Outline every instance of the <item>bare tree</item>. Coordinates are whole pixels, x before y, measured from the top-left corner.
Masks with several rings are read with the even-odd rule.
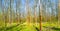
[[[58,2],[58,26],[60,22],[60,0],[58,0],[59,4]]]
[[[18,2],[17,4],[18,1],[18,0],[16,2],[16,20],[18,24],[18,12],[17,8],[18,4],[17,6]]]
[[[13,23],[13,19],[14,15],[13,6],[14,0],[11,0],[11,9],[9,10],[11,10],[10,14],[11,12],[10,16],[11,14],[11,23]]]
[[[18,24],[21,19],[20,18],[21,15],[20,10],[20,5],[21,7],[20,3],[21,5],[21,0],[17,0],[16,3],[16,13],[17,19],[16,17]],[[20,19],[20,20],[19,21],[19,19]]]
[[[30,23],[30,15],[29,4],[29,0],[26,0],[26,4],[27,16],[26,22]]]
[[[37,26],[37,11],[36,13],[37,9],[36,11],[37,7],[38,0],[34,0],[34,20]]]
[[[39,13],[40,25],[40,31],[42,31],[42,16],[41,18],[42,14],[42,7],[41,0],[39,0]]]

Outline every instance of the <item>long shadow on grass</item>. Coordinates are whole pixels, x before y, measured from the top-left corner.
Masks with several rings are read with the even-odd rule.
[[[9,27],[4,27],[0,28],[0,31],[5,30],[9,30],[15,27],[19,26],[19,24]]]
[[[34,28],[38,31],[40,30],[35,26],[33,25]]]
[[[12,29],[13,28],[19,26],[19,24],[9,27],[6,27],[6,30]]]
[[[58,31],[60,31],[60,28],[54,27],[50,27],[51,28],[50,29]],[[49,27],[43,26],[45,28],[49,28]]]
[[[52,27],[51,29],[58,31],[60,31],[60,28]]]

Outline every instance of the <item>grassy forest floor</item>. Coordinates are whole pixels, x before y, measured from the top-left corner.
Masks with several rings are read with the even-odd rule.
[[[36,23],[30,23],[30,25],[29,25],[26,23],[19,24],[15,23],[12,23],[11,25],[7,23],[7,25],[5,27],[3,23],[0,23],[0,31],[39,31],[39,27],[40,29],[39,23],[34,24]],[[50,31],[48,30],[53,31],[60,31],[60,25],[56,22],[52,23],[46,22],[42,22],[42,31]]]

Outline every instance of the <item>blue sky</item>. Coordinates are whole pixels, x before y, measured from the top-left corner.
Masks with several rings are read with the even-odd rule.
[[[21,13],[26,12],[25,9],[25,5],[26,1],[25,0],[21,0],[21,10],[20,8],[21,12]],[[30,8],[32,8],[32,7],[34,4],[34,0],[30,0],[29,3]],[[56,4],[57,4],[58,0],[51,0],[52,3],[55,3],[55,5],[52,7],[56,8]],[[12,7],[13,7],[16,12],[16,0],[14,0],[14,3]],[[4,0],[2,0],[2,4],[4,5]],[[9,3],[5,6],[7,7]],[[0,10],[1,12],[1,8],[0,6]],[[1,4],[0,3],[0,5],[1,5]],[[50,10],[51,12],[51,9]]]

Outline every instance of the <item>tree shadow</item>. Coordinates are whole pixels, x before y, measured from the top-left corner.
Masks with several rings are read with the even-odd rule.
[[[51,29],[58,31],[60,31],[60,28],[52,27]]]
[[[54,27],[50,27],[42,26],[45,28],[49,28],[53,30],[60,31],[60,28]]]
[[[5,30],[3,31],[9,30],[15,27],[19,26],[19,24],[16,25],[8,27],[4,27],[0,28],[0,31]]]

